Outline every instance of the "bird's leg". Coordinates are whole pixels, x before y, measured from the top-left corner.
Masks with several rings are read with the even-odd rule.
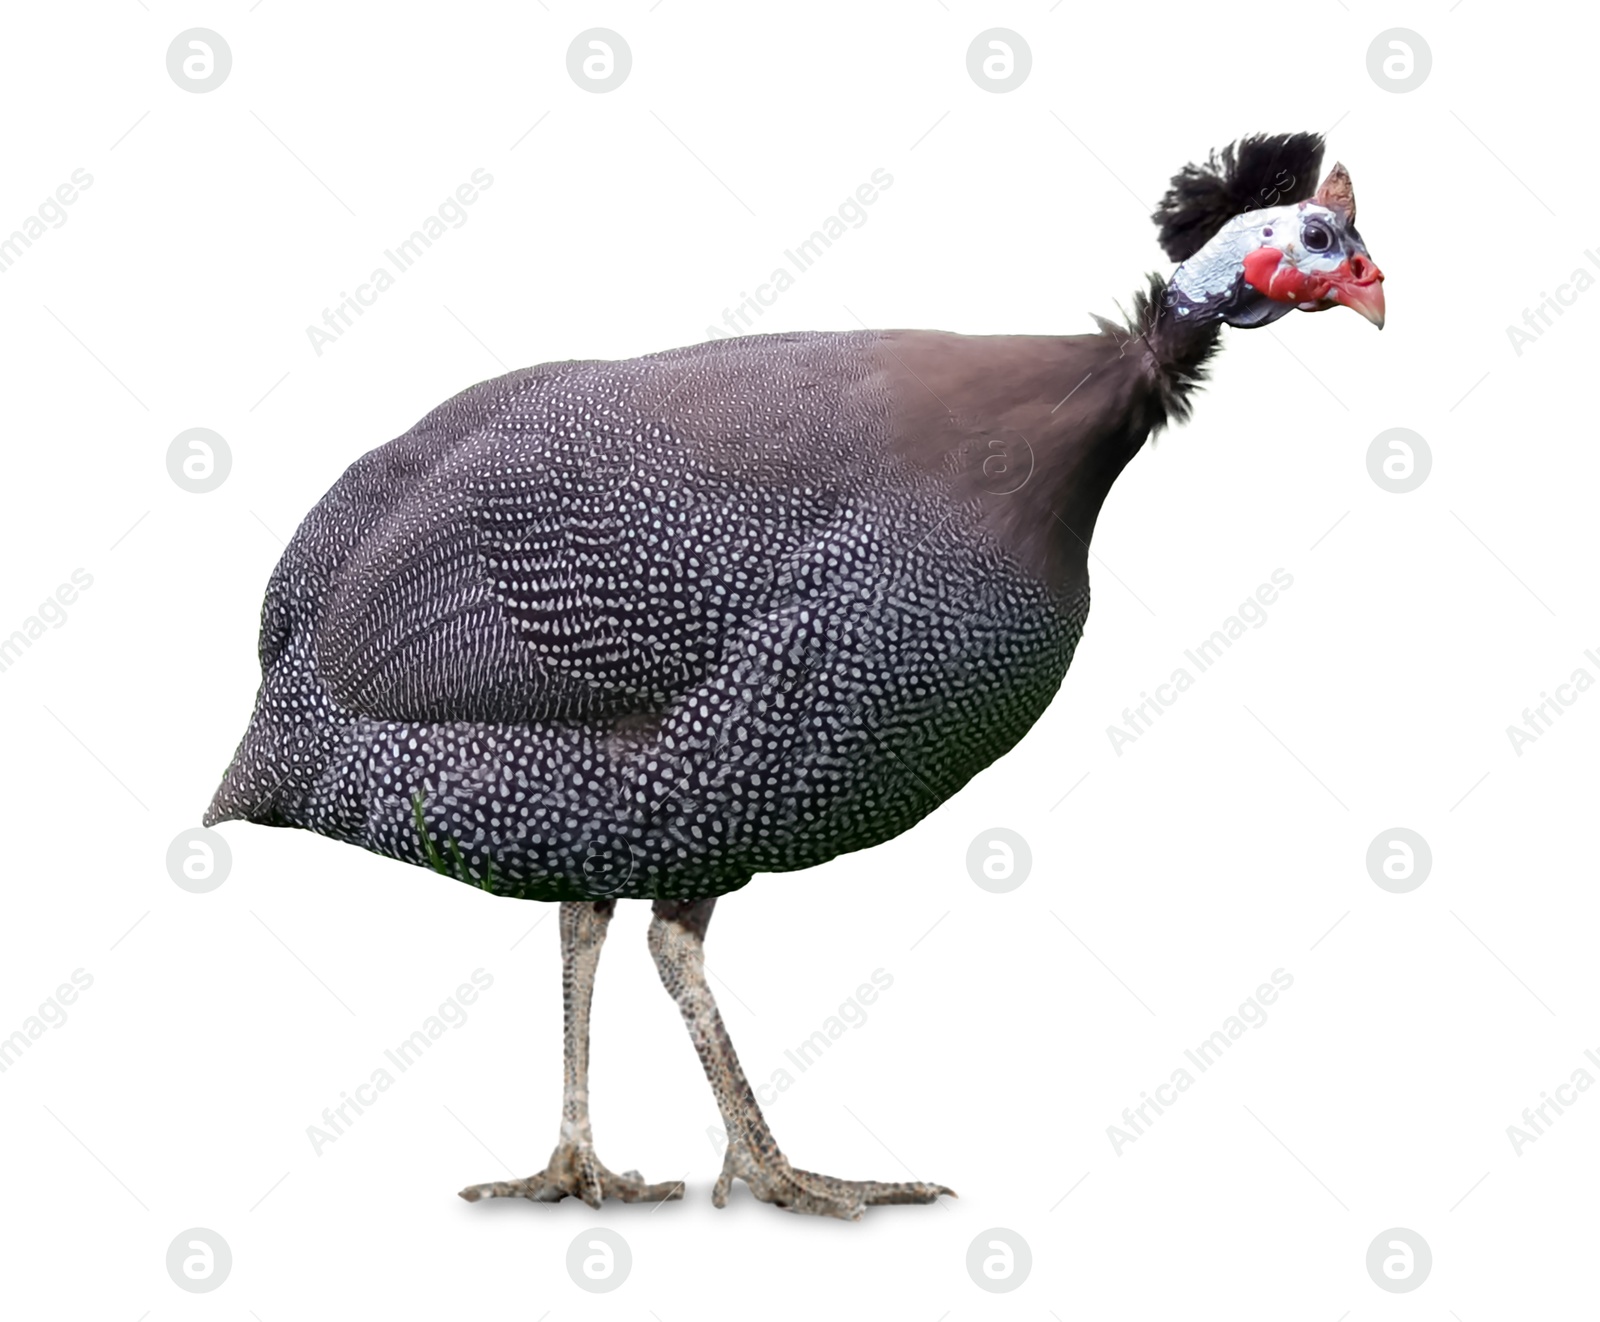
[[[743,1179],[759,1199],[796,1212],[860,1219],[867,1205],[893,1203],[927,1203],[953,1191],[939,1185],[920,1182],[887,1182],[842,1180],[793,1168],[778,1147],[739,1061],[704,974],[703,939],[716,898],[691,903],[657,900],[649,933],[650,948],[663,982],[682,1013],[722,1114],[728,1141],[723,1170],[712,1192],[715,1206],[725,1207],[734,1177]]]
[[[647,1184],[637,1172],[612,1173],[595,1155],[589,1118],[588,1095],[589,1022],[594,980],[599,954],[616,902],[612,899],[595,902],[562,902],[559,915],[563,961],[564,1023],[564,1085],[561,1136],[545,1170],[525,1179],[470,1186],[459,1195],[471,1202],[487,1197],[521,1196],[537,1202],[555,1202],[571,1194],[598,1209],[604,1196],[627,1202],[671,1200],[682,1197],[682,1182]]]

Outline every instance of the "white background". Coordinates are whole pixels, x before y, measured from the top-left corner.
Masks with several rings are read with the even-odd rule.
[[[0,279],[7,432],[1,635],[81,567],[94,583],[1,678],[7,849],[0,1033],[16,1030],[79,967],[94,984],[0,1079],[5,1160],[4,1311],[15,1316],[291,1319],[482,1314],[520,1318],[1081,1317],[1552,1318],[1590,1310],[1600,1089],[1584,1095],[1519,1155],[1505,1131],[1600,1048],[1591,813],[1599,688],[1517,756],[1505,730],[1600,647],[1592,583],[1593,366],[1600,292],[1588,292],[1519,356],[1505,330],[1600,248],[1590,142],[1593,20],[1570,7],[1330,2],[1279,7],[965,3],[354,6],[118,3],[12,8],[0,57],[6,144],[0,234],[11,231],[80,166],[95,182]],[[634,354],[694,341],[880,166],[894,178],[868,215],[763,316],[761,329],[911,326],[974,332],[1084,332],[1164,262],[1146,213],[1178,166],[1245,132],[1322,129],[1356,181],[1363,233],[1388,278],[1385,332],[1342,310],[1231,333],[1193,421],[1143,450],[1110,496],[1093,549],[1094,614],[1060,698],[1020,747],[902,839],[806,873],[761,878],[718,907],[707,952],[731,1032],[758,1082],[880,967],[894,985],[767,1113],[794,1162],[842,1176],[938,1179],[962,1194],[944,1206],[872,1209],[859,1225],[788,1216],[739,1192],[714,1211],[716,1110],[685,1032],[646,955],[644,904],[623,904],[599,969],[592,1085],[598,1152],[611,1166],[689,1182],[685,1201],[659,1207],[461,1203],[459,1186],[538,1170],[558,1135],[560,1000],[554,908],[502,900],[307,834],[229,824],[234,868],[219,890],[193,896],[168,879],[168,842],[198,820],[249,714],[260,591],[295,524],[350,462],[465,385],[525,363]],[[495,979],[469,1016],[320,1156],[305,1131],[479,967]],[[494,186],[350,331],[318,357],[305,331],[480,166]],[[1280,566],[1295,579],[1268,615],[1120,757],[1105,731]],[[1295,979],[1269,1016],[1120,1156],[1106,1132],[1279,967]],[[185,1294],[166,1275],[167,1244],[194,1225],[223,1235],[235,1265],[217,1293]],[[582,1292],[564,1268],[568,1243],[595,1224],[627,1238],[633,1272],[613,1294]],[[1433,1273],[1415,1294],[1380,1291],[1364,1267],[1369,1242],[1399,1225],[1432,1245]],[[567,44],[594,25],[626,37],[634,70],[615,93],[585,93],[566,73]],[[968,43],[997,24],[1024,35],[1034,67],[1017,92],[985,93],[966,73]],[[226,37],[234,69],[216,92],[187,94],[166,73],[167,45],[194,25]],[[171,438],[200,425],[226,437],[234,469],[216,492],[187,494],[166,473]],[[1004,825],[1031,843],[1033,872],[1009,895],[978,889],[964,862],[974,836]],[[1435,860],[1419,890],[1390,895],[1367,875],[1368,844],[1395,825],[1421,832]],[[983,1293],[966,1272],[968,1243],[991,1226],[1024,1236],[1034,1267],[1015,1293]],[[1368,477],[1367,446],[1396,425],[1426,437],[1434,467],[1419,490],[1391,495]],[[1425,85],[1397,96],[1368,76],[1367,46],[1395,25],[1421,32],[1434,54]]]

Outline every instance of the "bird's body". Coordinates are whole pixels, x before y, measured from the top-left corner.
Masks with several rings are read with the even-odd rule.
[[[723,1026],[703,966],[702,943],[716,898],[763,872],[804,868],[902,833],[1013,746],[1044,711],[1064,678],[1088,615],[1088,542],[1111,484],[1153,431],[1180,417],[1225,324],[1248,327],[1342,302],[1382,325],[1382,277],[1355,230],[1350,178],[1337,166],[1312,196],[1322,140],[1302,134],[1249,139],[1176,177],[1155,218],[1179,272],[1139,293],[1127,323],[1072,338],[870,331],[745,337],[617,362],[557,362],[472,387],[351,466],[302,524],[269,583],[261,620],[261,686],[248,730],[205,818],[307,828],[513,897],[561,901],[566,1073],[561,1141],[544,1170],[527,1179],[469,1187],[463,1197],[672,1199],[682,1189],[607,1170],[595,1154],[588,1121],[588,1014],[598,953],[618,898],[654,900],[649,946],[704,1064],[729,1134],[717,1205],[737,1176],[761,1198],[792,1210],[855,1218],[871,1203],[931,1201],[950,1191],[936,1184],[838,1180],[792,1167],[773,1139]]]
[[[536,899],[699,897],[739,888],[756,872],[806,867],[903,832],[1013,745],[1042,713],[1064,677],[1088,609],[1085,551],[1095,509],[1069,510],[1053,489],[1085,455],[1114,463],[1119,419],[1141,370],[1108,333],[1064,339],[863,332],[725,340],[623,362],[558,364],[513,373],[467,390],[349,468],[306,519],[272,577],[262,618],[262,699],[211,815],[303,827],[422,865],[442,857],[487,890]]]

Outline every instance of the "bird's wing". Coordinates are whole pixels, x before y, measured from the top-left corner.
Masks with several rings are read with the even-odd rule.
[[[579,364],[553,375],[518,374],[467,392],[353,467],[310,516],[296,539],[301,561],[328,560],[313,629],[316,673],[335,701],[353,713],[380,719],[518,721],[659,714],[718,664],[726,642],[770,601],[784,567],[839,511],[828,469],[838,464],[839,394],[852,374],[839,369],[835,344],[817,361],[812,343],[769,341],[719,351],[715,345],[621,363]]]

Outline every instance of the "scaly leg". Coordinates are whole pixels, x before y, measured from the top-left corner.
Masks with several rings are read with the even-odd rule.
[[[940,1185],[920,1182],[897,1183],[842,1180],[793,1168],[779,1149],[741,1067],[704,975],[703,939],[716,898],[690,903],[657,900],[649,933],[650,948],[663,983],[680,1008],[722,1114],[729,1139],[723,1170],[713,1190],[713,1203],[725,1207],[733,1178],[744,1179],[758,1198],[795,1212],[859,1219],[868,1205],[892,1203],[929,1203],[952,1191]]]
[[[682,1182],[649,1184],[635,1171],[616,1174],[599,1161],[594,1151],[588,1104],[589,1016],[598,957],[615,905],[614,899],[595,902],[562,902],[559,915],[563,961],[565,1071],[561,1138],[545,1170],[527,1178],[471,1186],[459,1192],[469,1202],[488,1197],[522,1196],[534,1201],[554,1202],[572,1194],[597,1209],[605,1196],[627,1202],[672,1200],[682,1197]]]

